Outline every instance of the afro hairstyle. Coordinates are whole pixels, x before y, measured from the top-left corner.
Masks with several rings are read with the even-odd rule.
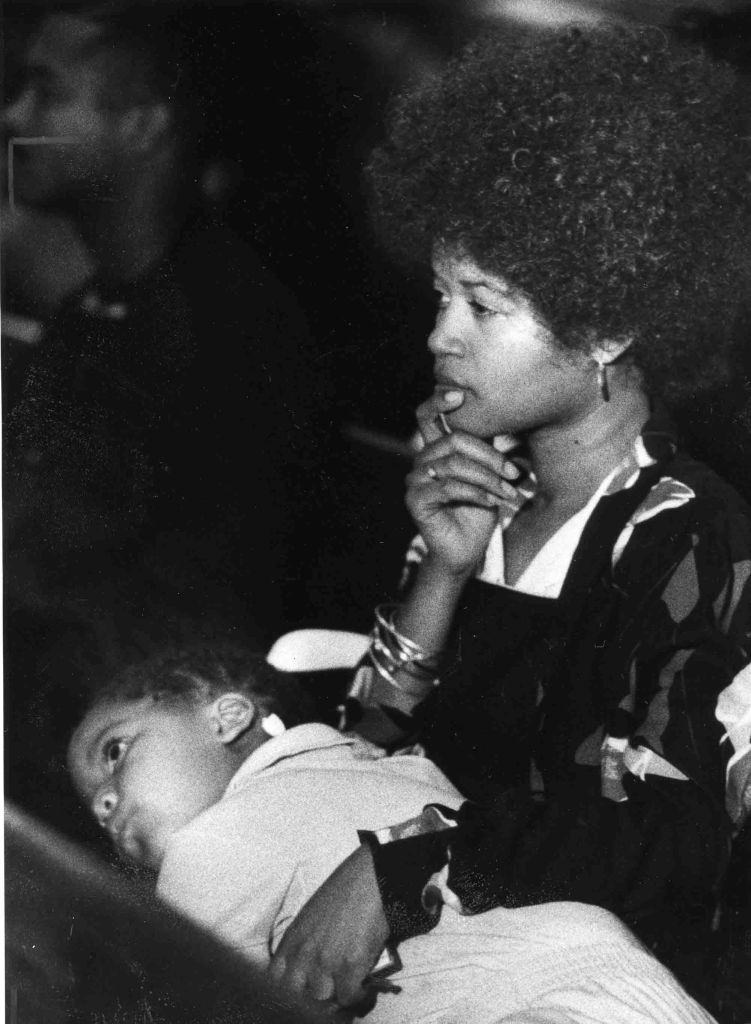
[[[561,345],[588,351],[594,341],[630,338],[629,358],[641,369],[648,393],[674,403],[724,383],[733,373],[734,328],[748,283],[750,223],[748,98],[733,69],[653,28],[618,27],[526,36],[490,30],[473,42],[436,77],[393,103],[386,139],[373,154],[366,172],[375,227],[386,245],[401,263],[427,264],[436,246],[470,257],[482,270],[502,276],[527,294]]]

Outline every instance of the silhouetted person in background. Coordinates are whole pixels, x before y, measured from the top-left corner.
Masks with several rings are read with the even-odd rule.
[[[23,769],[23,758],[9,743],[8,758],[22,757],[10,775],[10,791],[33,804],[55,805],[54,793],[41,796],[45,743],[67,717],[66,684],[118,662],[124,651],[147,648],[196,629],[231,625],[257,640],[277,633],[294,613],[304,581],[300,521],[315,514],[317,496],[326,475],[320,426],[314,425],[313,402],[321,402],[321,381],[312,376],[305,356],[306,326],[292,298],[263,267],[253,249],[239,242],[220,223],[194,216],[201,175],[201,103],[191,58],[200,51],[200,32],[191,34],[190,16],[169,23],[152,9],[108,5],[47,13],[29,40],[20,88],[5,113],[5,134],[14,138],[13,201],[68,215],[93,253],[95,276],[51,318],[18,394],[11,394],[5,410],[6,685],[10,720],[28,722],[39,731],[40,747]]]

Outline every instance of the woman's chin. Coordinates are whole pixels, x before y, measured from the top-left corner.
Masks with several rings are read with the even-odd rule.
[[[452,430],[461,431],[489,442],[498,435],[512,433],[506,424],[501,425],[494,419],[486,418],[469,409],[460,408],[451,414],[447,414],[446,418]]]

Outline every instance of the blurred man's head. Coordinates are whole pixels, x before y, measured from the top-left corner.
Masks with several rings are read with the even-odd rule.
[[[14,139],[12,182],[16,199],[32,205],[61,208],[118,195],[124,182],[170,169],[185,138],[190,137],[184,116],[190,105],[183,101],[185,72],[165,26],[154,24],[148,11],[112,7],[99,10],[83,6],[45,15],[28,42],[18,91],[4,113],[6,139]]]

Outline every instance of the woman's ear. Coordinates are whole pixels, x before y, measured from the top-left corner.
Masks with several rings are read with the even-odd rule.
[[[229,744],[247,731],[252,725],[256,717],[256,707],[252,700],[244,694],[235,692],[230,692],[221,695],[209,708],[209,713],[218,737],[222,743]]]

